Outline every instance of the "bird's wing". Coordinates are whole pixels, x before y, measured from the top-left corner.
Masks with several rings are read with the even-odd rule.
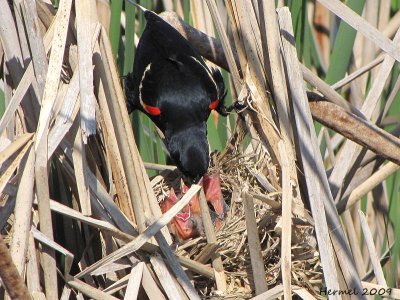
[[[174,28],[155,13],[151,11],[146,11],[145,15],[147,22],[146,28],[150,33],[151,40],[158,49],[159,53],[165,58],[177,63],[184,63],[180,58],[187,57],[194,57],[199,60],[200,63],[205,65],[203,60],[193,49],[189,44],[185,38]]]

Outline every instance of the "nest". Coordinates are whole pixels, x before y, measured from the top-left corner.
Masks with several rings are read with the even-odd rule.
[[[208,8],[199,1],[173,1],[183,14],[182,2],[189,3],[195,28],[207,27],[204,35],[172,14],[162,16],[187,39],[200,55],[230,72],[230,97],[249,108],[238,112],[235,126],[243,126],[244,130],[236,130],[224,151],[212,153],[211,172],[220,172],[223,196],[231,208],[222,226],[215,231],[210,224],[206,229],[214,235],[212,241],[203,236],[169,246],[170,236],[163,228],[175,215],[160,212],[156,203],[163,200],[172,187],[178,190],[182,175],[177,171],[164,171],[152,179],[155,197],[144,166],[158,170],[168,166],[151,163],[163,150],[155,136],[157,131],[144,121],[140,132],[149,138],[156,151],[149,156],[147,142],[136,145],[115,60],[125,68],[134,59],[134,33],[128,29],[140,14],[127,13],[121,20],[125,29],[113,41],[121,44],[119,53],[113,53],[109,37],[110,5],[98,16],[101,23],[88,23],[100,9],[85,8],[89,1],[60,1],[57,14],[48,1],[4,1],[1,14],[0,38],[0,94],[4,91],[6,109],[0,120],[0,300],[5,297],[5,288],[12,299],[42,298],[107,299],[111,296],[134,299],[177,299],[196,298],[199,293],[205,298],[239,299],[253,297],[267,299],[282,297],[320,298],[321,287],[337,291],[385,292],[385,296],[399,298],[399,289],[391,288],[398,281],[397,262],[391,254],[398,246],[398,224],[388,217],[397,215],[396,192],[398,177],[387,177],[397,171],[400,164],[398,126],[389,133],[387,124],[399,125],[392,113],[398,90],[398,74],[384,54],[398,57],[382,34],[394,35],[397,28],[391,25],[382,32],[370,31],[370,24],[337,1],[307,1],[307,12],[314,12],[315,17],[309,29],[326,28],[318,11],[329,2],[333,14],[368,37],[384,53],[362,67],[352,57],[361,57],[362,48],[357,45],[347,53],[349,59],[334,60],[336,51],[342,52],[341,43],[333,44],[328,38],[320,39],[311,34],[304,41],[324,43],[315,47],[325,51],[330,60],[313,65],[319,71],[324,71],[323,66],[340,64],[349,73],[331,87],[300,62],[304,57],[296,57],[294,32],[298,32],[308,19],[306,14],[299,14],[302,6],[290,5],[297,22],[292,21],[288,7],[275,8],[275,1],[259,1],[263,8],[253,5],[258,1],[226,1],[225,5],[216,5],[216,1],[207,0]],[[366,198],[366,216],[358,210],[362,198]],[[314,130],[312,118],[324,125],[318,134]],[[329,33],[338,32],[339,22],[330,22]],[[176,215],[190,199],[186,197],[173,211]],[[305,206],[308,202],[313,210],[315,223]],[[386,15],[390,25],[399,14]],[[245,130],[252,142],[248,147],[243,135]],[[362,74],[373,77],[373,81],[357,78]],[[345,87],[356,79],[357,89]],[[261,281],[271,289],[257,289]],[[383,61],[383,65],[373,73],[369,71]],[[182,268],[186,268],[193,282],[194,288]],[[305,81],[315,90],[307,91]],[[89,108],[90,115],[80,114]],[[217,33],[223,42],[213,38]],[[139,20],[138,30],[145,25]],[[226,142],[224,133],[220,146]]]
[[[222,226],[216,232],[218,247],[217,253],[221,256],[227,280],[228,289],[224,294],[224,299],[241,297],[246,298],[251,297],[254,286],[247,234],[245,212],[241,197],[241,191],[245,188],[249,194],[253,196],[255,214],[268,286],[272,287],[281,283],[281,275],[280,265],[281,233],[280,222],[282,213],[281,208],[281,193],[276,191],[270,192],[260,181],[260,175],[264,176],[265,166],[272,163],[267,152],[257,151],[257,154],[243,154],[236,146],[234,151],[216,152],[212,153],[211,166],[209,172],[220,172],[221,186],[224,198],[230,208]],[[323,281],[321,265],[313,225],[309,218],[298,217],[292,217],[292,284],[305,288],[317,298],[321,298],[318,293]],[[172,188],[178,190],[182,174],[178,171],[164,171],[155,181],[154,189],[160,203]],[[197,261],[208,243],[204,235],[197,238],[179,242],[176,246],[176,253]],[[193,274],[193,278],[196,289],[205,296],[219,296],[215,281],[201,275]],[[273,178],[277,174],[267,173],[265,179]]]

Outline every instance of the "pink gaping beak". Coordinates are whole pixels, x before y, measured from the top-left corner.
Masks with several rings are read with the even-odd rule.
[[[221,189],[220,175],[219,171],[209,175],[208,174],[204,175],[203,180],[203,186],[207,202],[211,203],[214,209],[217,214],[219,219],[223,220],[227,212],[228,206],[224,200]]]

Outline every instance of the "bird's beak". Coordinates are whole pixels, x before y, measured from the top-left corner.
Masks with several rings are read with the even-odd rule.
[[[191,238],[195,238],[201,235],[202,233],[202,222],[201,218],[198,214],[194,214],[182,213],[176,216],[171,223],[175,228],[175,234],[179,239],[180,240],[186,240]]]
[[[199,202],[199,198],[198,194],[195,194],[189,203],[190,208],[193,214],[201,214],[200,204]],[[182,179],[181,180],[180,191],[182,195],[186,193],[189,189],[188,185],[187,187],[186,185]],[[201,184],[200,182],[199,184]]]
[[[211,203],[214,209],[217,214],[219,219],[223,220],[228,210],[228,206],[224,200],[221,189],[220,175],[219,172],[214,172],[216,173],[204,175],[203,180],[203,186],[207,202]]]

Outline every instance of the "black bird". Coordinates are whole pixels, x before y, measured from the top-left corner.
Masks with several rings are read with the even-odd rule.
[[[126,95],[129,112],[138,109],[147,114],[164,134],[167,148],[171,157],[181,172],[193,182],[197,182],[207,171],[209,163],[209,149],[207,137],[207,120],[213,108],[222,115],[227,116],[227,110],[223,102],[226,93],[223,79],[220,70],[208,67],[201,56],[196,52],[179,32],[153,12],[140,7],[144,12],[147,23],[139,42],[134,62],[133,72],[126,77]],[[136,6],[139,7],[136,3],[130,2]]]

